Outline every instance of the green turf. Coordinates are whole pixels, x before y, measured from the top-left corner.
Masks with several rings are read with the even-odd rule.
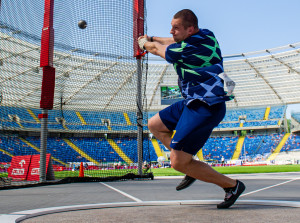
[[[299,172],[300,170],[300,165],[271,165],[269,166],[241,166],[221,167],[213,167],[215,170],[223,174],[238,174],[257,173],[261,173],[282,172]],[[160,168],[156,169],[151,169],[152,173],[153,172],[154,176],[179,176],[183,175],[183,174],[177,171],[172,168]]]
[[[85,170],[84,172],[84,176],[87,177],[107,177],[118,176],[122,176],[128,173],[133,173],[137,174],[137,170],[133,169],[129,169],[127,170]],[[75,171],[55,171],[55,178],[57,179],[61,179],[67,177],[78,177],[79,175],[79,171],[77,170]]]

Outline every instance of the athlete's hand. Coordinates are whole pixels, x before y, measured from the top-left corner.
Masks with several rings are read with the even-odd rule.
[[[141,38],[146,38],[148,40],[146,41],[151,41],[151,37],[145,34],[145,35],[139,37],[138,40]]]
[[[146,42],[147,44],[148,40],[146,34],[145,36],[140,36],[138,39],[138,43],[141,50],[146,50],[144,46]]]
[[[141,50],[146,50],[151,53],[155,55],[159,56],[165,59],[165,52],[168,45],[163,45],[160,43],[156,41],[152,42],[149,40],[152,38],[146,35],[145,35],[138,37],[138,44]]]

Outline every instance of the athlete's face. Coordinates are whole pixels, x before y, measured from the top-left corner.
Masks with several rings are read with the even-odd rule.
[[[180,42],[192,35],[194,31],[194,27],[193,26],[185,28],[182,23],[182,19],[180,18],[175,19],[173,18],[171,22],[171,25],[172,27],[170,32],[173,36],[174,41],[179,42]]]

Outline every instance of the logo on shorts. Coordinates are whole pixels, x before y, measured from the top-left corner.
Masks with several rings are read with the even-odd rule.
[[[172,140],[171,143],[175,143],[173,144],[177,143],[179,142],[177,142]]]

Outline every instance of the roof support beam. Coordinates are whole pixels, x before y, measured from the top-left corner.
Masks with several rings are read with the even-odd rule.
[[[17,106],[19,102],[23,101],[25,98],[40,90],[42,88],[39,86],[35,88],[31,91],[26,94],[23,95],[23,97],[16,101],[15,104]],[[39,68],[39,65],[38,67],[34,67],[27,70],[18,74],[13,77],[10,77],[9,80],[11,80],[13,78],[23,74],[37,68]],[[68,56],[65,56],[62,58],[61,57],[55,60],[54,63],[62,59],[63,59],[70,57],[70,55],[66,55]],[[65,74],[64,73],[61,75],[56,77],[56,79],[61,76]]]
[[[101,75],[106,72],[112,68],[119,63],[117,62],[116,62],[112,64],[108,67],[103,70],[99,73],[94,76],[90,80],[85,83],[80,87],[70,96],[65,100],[64,104],[66,104],[76,95],[82,90],[84,89],[91,83],[95,80],[100,78]],[[89,61],[85,62],[82,66],[88,62],[94,61],[92,60]]]
[[[18,56],[21,56],[22,54],[30,52],[35,50],[39,50],[41,48],[39,47],[35,47],[37,48],[32,48],[28,50],[23,51],[18,53],[15,53],[8,51],[2,49],[2,51],[6,52],[7,53],[12,54],[8,56],[3,58],[0,58],[0,60],[4,61],[6,59]]]
[[[265,51],[268,52],[270,54],[271,58],[272,58],[277,61],[281,64],[285,66],[290,70],[298,74],[299,76],[300,74],[300,72],[296,70],[289,65],[285,63],[281,60],[277,58],[273,55],[272,56],[271,52],[268,50]]]
[[[115,97],[116,96],[117,96],[119,92],[125,85],[127,83],[132,79],[133,75],[133,74],[137,72],[137,69],[134,70],[134,71],[130,73],[127,77],[119,86],[115,92],[110,98],[106,104],[105,103],[104,110],[108,109],[107,108],[113,100]]]
[[[271,85],[268,80],[267,81],[264,77],[256,68],[248,59],[245,59],[245,62],[256,72],[257,76],[258,76],[263,79],[263,80],[271,89],[281,102],[284,104],[284,102],[280,96],[277,92]]]

